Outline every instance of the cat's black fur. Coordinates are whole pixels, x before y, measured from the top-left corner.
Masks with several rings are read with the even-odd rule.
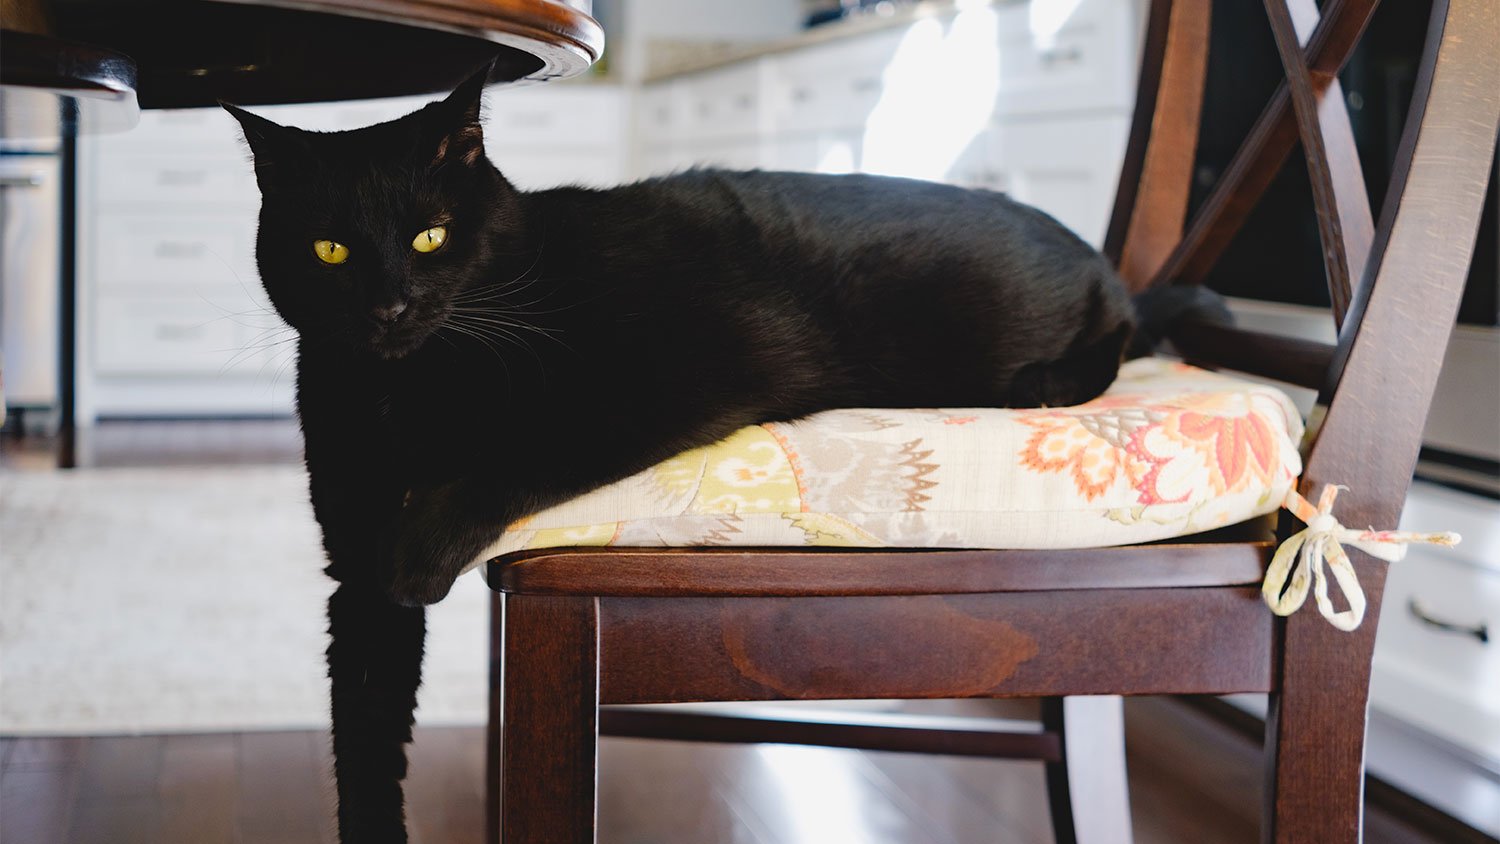
[[[400,787],[421,661],[424,605],[442,599],[457,576],[511,521],[748,426],[838,407],[1068,406],[1094,397],[1113,381],[1135,318],[1129,299],[1105,259],[1045,214],[995,193],[892,178],[701,170],[601,191],[569,188],[528,193],[515,190],[483,155],[478,109],[481,75],[446,99],[400,120],[350,132],[319,134],[281,127],[232,107],[252,148],[263,197],[257,252],[263,283],[280,314],[299,331],[298,399],[313,501],[337,589],[329,605],[332,691],[341,834],[346,842],[404,840]],[[448,243],[429,255],[412,251],[412,237],[438,222],[448,225]],[[350,248],[345,264],[323,265],[310,248],[315,238],[339,241]]]

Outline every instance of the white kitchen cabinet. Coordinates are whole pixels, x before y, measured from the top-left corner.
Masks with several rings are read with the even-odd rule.
[[[1130,116],[1121,114],[1062,115],[1050,120],[1006,122],[988,135],[984,159],[1000,188],[1018,200],[1042,209],[1096,247],[1102,244],[1112,207],[1130,127]]]
[[[999,4],[918,17],[884,28],[840,38],[814,38],[805,46],[791,44],[723,66],[670,76],[647,84],[637,99],[635,173],[642,176],[678,171],[696,165],[833,173],[858,171],[919,178],[1006,192],[1049,213],[1093,244],[1102,243],[1128,135],[1143,28],[1144,3],[1082,0],[1072,4]]]
[[[132,132],[81,140],[79,228],[80,330],[79,415],[82,422],[109,415],[285,415],[292,410],[291,347],[261,288],[253,256],[259,196],[250,159],[237,123],[220,109],[147,112]],[[526,189],[571,184],[602,186],[620,182],[624,165],[624,108],[620,89],[604,85],[566,84],[488,91],[486,97],[486,151],[513,183]],[[432,97],[406,97],[332,104],[286,105],[254,109],[273,121],[318,131],[341,131],[393,119],[418,109]]]
[[[1400,526],[1408,530],[1454,530],[1464,538],[1462,543],[1452,548],[1412,545],[1405,559],[1390,566],[1383,602],[1375,658],[1371,706],[1464,748],[1500,772],[1500,640],[1500,553],[1500,503],[1430,484],[1414,484]],[[1423,620],[1422,616],[1453,626],[1445,630]]]

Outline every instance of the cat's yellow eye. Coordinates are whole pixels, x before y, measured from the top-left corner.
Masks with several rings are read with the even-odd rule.
[[[436,251],[445,244],[448,232],[445,226],[435,226],[420,233],[414,238],[412,245],[415,250],[422,253],[430,253]]]
[[[316,240],[313,244],[313,250],[317,257],[325,263],[334,265],[343,263],[347,260],[349,253],[348,248],[342,244],[328,240]]]

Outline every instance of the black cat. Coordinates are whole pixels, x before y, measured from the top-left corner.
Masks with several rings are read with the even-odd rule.
[[[515,519],[642,470],[680,451],[714,442],[740,427],[840,407],[1069,406],[1095,397],[1113,381],[1136,318],[1129,298],[1105,259],[1048,216],[999,194],[895,178],[697,170],[606,190],[517,191],[482,151],[479,73],[443,100],[399,120],[349,132],[315,133],[280,126],[226,104],[243,126],[263,196],[257,247],[260,274],[275,308],[298,332],[298,398],[312,497],[337,589],[330,602],[330,667],[341,836],[344,841],[404,841],[401,788],[422,654],[423,606],[445,597],[457,575]]]

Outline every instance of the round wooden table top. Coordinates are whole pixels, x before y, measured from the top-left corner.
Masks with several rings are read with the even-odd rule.
[[[604,31],[590,15],[588,0],[179,0],[20,0],[42,12],[36,17],[47,36],[104,47],[134,59],[138,73],[136,87],[140,108],[210,107],[220,100],[246,105],[343,100],[437,92],[450,88],[493,58],[492,82],[543,81],[584,72],[603,52]]]
[[[123,131],[133,128],[138,119],[135,64],[124,54],[46,36],[0,29],[0,139],[52,139],[65,127],[80,135]]]

